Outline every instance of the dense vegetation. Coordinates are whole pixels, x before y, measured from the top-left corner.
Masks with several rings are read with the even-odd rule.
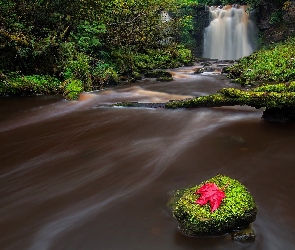
[[[149,69],[175,67],[190,63],[192,59],[191,51],[180,44],[175,34],[179,33],[186,17],[175,14],[181,8],[196,1],[184,0],[150,0],[146,1],[134,0],[125,1],[121,0],[108,1],[98,0],[51,1],[47,0],[25,1],[0,0],[0,95],[46,93],[64,94],[71,99],[83,90],[93,90],[109,84],[117,84],[123,75],[125,80],[131,80],[139,76],[143,72]],[[174,14],[173,18],[161,18],[161,14],[164,10]]]
[[[133,81],[149,70],[157,68],[172,68],[191,63],[198,48],[195,44],[195,40],[202,40],[196,35],[202,32],[204,23],[200,24],[197,18],[201,18],[203,23],[206,18],[196,17],[201,6],[227,4],[232,2],[225,0],[150,0],[146,1],[136,0],[115,0],[111,1],[97,0],[75,0],[71,1],[59,0],[36,0],[32,1],[0,0],[0,95],[57,94],[63,95],[70,99],[76,98],[81,91],[95,90],[108,85],[117,84],[121,81]],[[249,82],[259,80],[269,80],[278,81],[293,80],[294,74],[292,70],[294,41],[290,40],[288,45],[280,45],[271,52],[257,53],[240,61],[240,65],[232,67],[229,74],[242,82]],[[271,22],[278,21],[282,16],[282,11],[290,7],[289,2],[278,0],[272,3]],[[260,9],[265,4],[265,0],[247,0],[239,2],[249,4],[254,8]],[[168,11],[170,16],[164,17],[162,11]],[[287,56],[287,60],[282,57]]]
[[[233,65],[228,69],[229,73],[229,77],[235,78],[235,81],[244,84],[250,84],[256,81],[278,82],[282,82],[293,81],[295,80],[295,39],[291,38],[284,42],[274,45],[267,49],[262,49],[258,51],[247,57],[242,58],[237,65]]]

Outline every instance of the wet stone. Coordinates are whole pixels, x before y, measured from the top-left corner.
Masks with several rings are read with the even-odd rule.
[[[173,77],[168,77],[164,76],[162,77],[158,77],[156,80],[156,81],[165,82],[173,81]]]
[[[123,102],[115,104],[115,106],[127,107],[131,107],[146,108],[165,108],[165,103],[146,103],[130,102]]]
[[[231,236],[234,241],[242,242],[245,243],[254,242],[256,237],[255,232],[252,228],[246,228],[246,229],[236,232],[231,233]]]
[[[197,68],[194,72],[194,74],[200,74],[204,72],[206,70],[203,68]]]

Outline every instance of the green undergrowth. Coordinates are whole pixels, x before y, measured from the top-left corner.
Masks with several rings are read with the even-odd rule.
[[[5,96],[9,95],[14,96],[47,95],[52,94],[64,96],[66,99],[71,100],[77,99],[79,95],[83,90],[83,82],[80,80],[72,79],[68,79],[63,82],[56,78],[49,76],[36,75],[28,76],[11,75],[10,77],[0,81],[0,96]]]
[[[239,60],[238,64],[232,66],[228,68],[228,77],[233,78],[235,82],[245,84],[251,84],[257,81],[262,81],[285,82],[295,80],[295,38],[291,38],[284,42],[274,45],[267,49],[262,49],[256,52],[249,56],[243,58]]]
[[[280,108],[295,107],[295,81],[289,83],[285,83],[270,85],[264,85],[248,90],[243,90],[232,88],[223,88],[216,94],[181,100],[174,100],[170,101],[165,104],[165,108],[187,108],[210,107],[230,106],[239,105],[246,105],[251,106],[257,108],[265,107],[266,108]]]
[[[218,175],[208,180],[203,182],[199,185],[188,188],[187,189],[177,190],[172,200],[169,204],[172,208],[173,215],[178,221],[182,233],[189,236],[195,236],[199,235],[202,236],[219,235],[231,232],[231,231],[247,227],[250,223],[254,221],[256,217],[257,209],[255,202],[253,198],[244,185],[243,185],[238,181],[222,175]],[[199,195],[194,192],[206,183],[214,183],[225,193],[225,197],[222,202],[219,208],[212,213],[209,203],[202,206],[194,202],[199,198]]]
[[[176,15],[164,21],[160,14],[164,9],[171,14],[178,13],[180,9],[194,1],[190,0],[171,0],[165,1],[155,0],[147,1],[133,0],[105,1],[101,0],[93,1],[22,1],[20,5],[18,1],[0,1],[0,95],[62,94],[67,98],[76,98],[81,91],[90,91],[119,84],[123,82],[133,82],[140,79],[145,72],[154,69],[173,68],[193,63],[193,57],[190,49],[177,38],[182,25],[183,14]]]
[[[1,81],[0,82],[0,95],[25,95],[48,94],[62,94],[62,89],[59,79],[49,76],[36,75],[26,76],[21,76],[17,74],[10,74]]]
[[[134,53],[133,57],[134,63],[134,67],[140,71],[142,71],[160,68],[174,68],[186,65],[192,65],[193,60],[193,56],[191,50],[187,49],[180,45],[176,46],[170,46],[166,48],[159,49],[147,50],[143,53],[142,52]]]
[[[69,44],[63,49],[66,56],[64,61],[59,67],[60,74],[54,77],[49,75],[36,74],[32,75],[25,75],[21,72],[12,72],[5,74],[0,71],[0,96],[9,95],[17,95],[60,94],[71,100],[77,98],[81,92],[95,90],[105,87],[112,86],[120,84],[120,79],[132,82],[141,79],[144,74],[151,74],[149,70],[157,68],[168,68],[186,65],[192,62],[192,56],[190,50],[178,46],[168,47],[161,50],[151,50],[146,54],[135,53],[131,51],[127,52],[113,53],[112,58],[105,61],[97,61],[92,57],[80,52],[77,52],[74,45]],[[166,72],[155,76],[160,81],[173,81],[170,73],[163,71],[154,71],[157,72]]]

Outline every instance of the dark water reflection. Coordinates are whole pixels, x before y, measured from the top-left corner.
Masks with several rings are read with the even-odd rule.
[[[202,93],[213,93],[219,88],[230,85],[225,78],[208,76],[191,76],[188,68],[186,72],[175,72],[177,81],[170,83],[157,83],[145,82],[138,86],[127,86],[85,95],[78,102],[66,102],[57,98],[0,98],[1,115],[0,128],[0,181],[1,185],[0,194],[0,249],[67,249],[71,250],[164,249],[176,250],[181,249],[295,249],[294,181],[295,171],[294,141],[295,137],[294,124],[274,124],[263,122],[260,118],[262,111],[244,107],[186,110],[106,108],[99,105],[125,100],[146,101],[164,101]],[[257,219],[251,227],[257,232],[256,242],[244,244],[233,242],[229,236],[213,238],[188,238],[178,232],[176,222],[166,205],[173,190],[198,183],[220,173],[239,180],[248,187],[259,207]]]

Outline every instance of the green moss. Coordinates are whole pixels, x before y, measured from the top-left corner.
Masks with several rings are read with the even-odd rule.
[[[173,81],[173,78],[171,77],[159,77],[155,80],[157,81],[166,82]]]
[[[253,198],[244,186],[238,181],[222,175],[218,175],[196,186],[181,190],[177,190],[171,203],[174,217],[177,219],[180,229],[185,235],[194,236],[201,235],[199,236],[220,235],[225,234],[237,229],[245,228],[252,222],[255,220],[257,212],[257,207]],[[214,183],[225,192],[226,197],[222,201],[220,207],[212,213],[209,204],[202,206],[194,202],[200,197],[195,193],[204,183]]]
[[[174,100],[170,101],[165,104],[165,108],[187,108],[210,107],[230,106],[239,105],[246,105],[251,106],[257,108],[265,107],[266,108],[280,108],[295,107],[295,82],[285,84],[267,85],[263,85],[259,87],[248,90],[243,90],[232,88],[223,88],[216,94],[188,99],[180,100]]]

